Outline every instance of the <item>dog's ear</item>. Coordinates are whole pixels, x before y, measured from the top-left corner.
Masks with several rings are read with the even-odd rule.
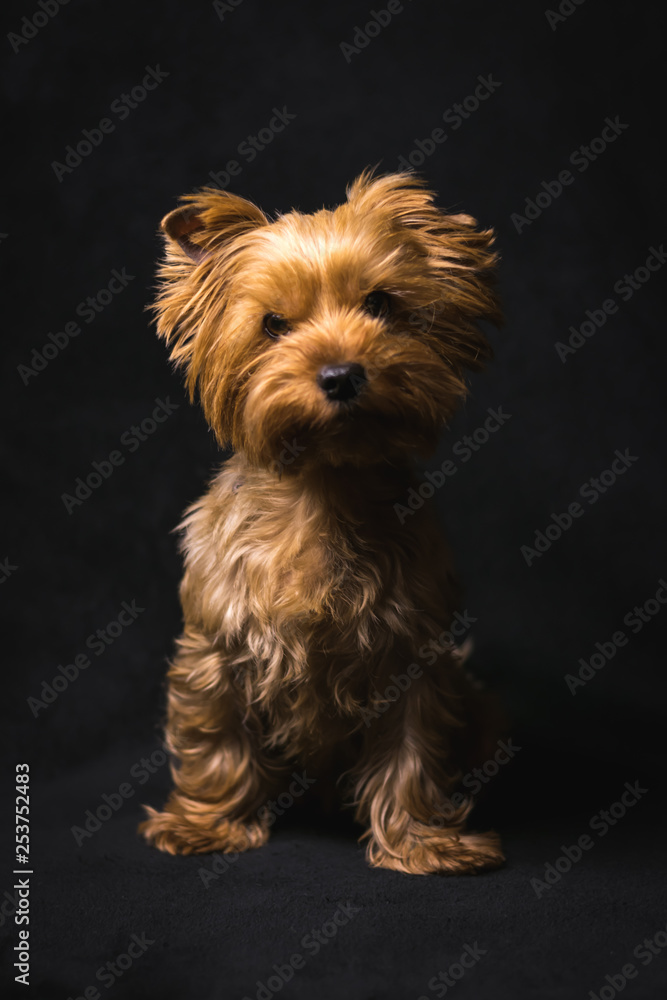
[[[503,323],[496,291],[495,280],[498,258],[493,246],[495,236],[493,230],[480,228],[476,220],[467,214],[445,212],[436,206],[434,193],[428,189],[422,179],[408,172],[376,176],[368,169],[348,187],[348,202],[365,216],[375,215],[384,230],[399,232],[410,240],[415,250],[427,259],[432,273],[441,287],[441,295],[455,306],[461,316],[473,322],[479,319],[487,320],[499,326]]]
[[[373,169],[366,169],[347,189],[347,198],[357,209],[384,214],[408,230],[428,232],[434,228],[443,227],[448,230],[455,230],[460,227],[468,229],[478,226],[471,216],[463,214],[447,214],[435,205],[435,193],[427,188],[426,183],[422,178],[407,171],[376,176]]]
[[[216,334],[220,325],[211,319],[214,312],[220,321],[227,302],[225,287],[230,264],[243,247],[244,238],[259,228],[269,224],[269,220],[257,206],[238,196],[211,187],[181,198],[181,205],[163,218],[161,225],[167,247],[166,255],[159,268],[160,286],[152,309],[156,316],[158,334],[169,343],[172,360],[188,368],[188,383],[191,393],[204,365],[207,346],[201,332],[206,331],[209,336]]]
[[[180,257],[184,256],[197,263],[207,258],[220,246],[249,230],[267,224],[269,220],[259,208],[244,198],[212,188],[205,188],[198,192],[184,197],[180,206],[169,213],[162,219],[161,229],[171,250]]]
[[[199,232],[204,228],[203,223],[195,206],[182,206],[173,210],[162,219],[160,227],[164,235],[171,241],[179,246],[187,255],[197,262],[203,259],[206,254],[203,246],[198,245],[190,239],[190,235]]]

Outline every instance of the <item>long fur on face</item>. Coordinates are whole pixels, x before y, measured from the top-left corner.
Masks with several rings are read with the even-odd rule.
[[[219,440],[231,443],[236,452],[183,522],[186,573],[181,591],[186,626],[169,677],[167,740],[174,757],[174,792],[162,813],[151,810],[142,830],[149,840],[168,851],[237,850],[260,845],[269,834],[263,804],[298,762],[322,784],[345,773],[341,787],[364,825],[369,863],[411,873],[473,871],[502,862],[496,836],[463,833],[469,802],[455,810],[447,802],[476,739],[469,722],[480,706],[450,648],[414,676],[404,673],[423,645],[437,640],[457,607],[456,590],[447,549],[425,510],[402,525],[393,510],[412,484],[411,456],[429,451],[466,391],[465,370],[479,368],[491,351],[476,322],[501,320],[493,283],[492,232],[478,230],[473,218],[439,212],[430,193],[409,173],[375,178],[366,172],[351,185],[344,205],[308,216],[293,211],[271,222],[258,208],[236,196],[209,189],[190,196],[162,222],[168,246],[156,308],[158,327]],[[365,382],[354,401],[340,403],[323,392],[317,375],[329,365],[361,365]],[[266,334],[266,315],[283,317],[287,331],[274,338]],[[371,293],[381,293],[382,310],[368,309]]]
[[[189,391],[198,389],[205,415],[218,437],[259,464],[269,465],[285,440],[297,436],[316,444],[326,462],[348,461],[361,465],[414,450],[429,451],[465,391],[464,369],[477,369],[490,355],[488,344],[476,325],[479,319],[500,320],[492,281],[496,259],[490,231],[479,231],[470,216],[442,214],[433,204],[433,197],[412,175],[400,174],[373,179],[365,173],[349,189],[347,202],[333,211],[322,210],[309,217],[292,211],[271,223],[259,210],[239,197],[210,189],[186,199],[188,220],[203,224],[186,240],[170,239],[157,305],[158,331],[169,342],[174,360],[186,368]],[[323,365],[357,361],[373,375],[353,415],[330,404],[320,391],[314,377]],[[390,314],[374,319],[362,308],[366,295],[379,289],[389,295]],[[289,319],[290,333],[273,342],[263,330],[263,316],[273,312]]]

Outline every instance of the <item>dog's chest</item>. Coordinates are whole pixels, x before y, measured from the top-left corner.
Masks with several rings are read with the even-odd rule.
[[[347,540],[343,543],[336,539],[324,538],[310,538],[298,549],[286,544],[284,554],[274,540],[271,545],[256,547],[246,554],[244,569],[250,606],[257,606],[262,616],[274,623],[291,621],[325,627],[332,623],[358,622],[359,618],[376,611],[386,595],[392,590],[396,579],[384,572],[373,552],[364,552]]]
[[[331,649],[334,645],[348,656],[375,643],[381,633],[406,633],[408,621],[428,602],[424,591],[434,591],[430,578],[436,554],[412,525],[400,528],[390,505],[377,503],[346,518],[321,499],[294,490],[289,494],[281,492],[280,484],[260,488],[247,480],[236,490],[230,470],[221,477],[188,522],[186,544],[188,571],[184,594],[207,631],[236,643],[246,638],[256,651],[271,657],[275,645]]]

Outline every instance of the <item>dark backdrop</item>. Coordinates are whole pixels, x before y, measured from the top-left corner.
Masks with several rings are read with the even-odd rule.
[[[11,797],[14,762],[32,764],[35,860],[33,980],[39,997],[78,995],[146,918],[159,945],[112,987],[118,996],[181,996],[253,996],[310,919],[321,923],[345,894],[367,909],[354,930],[285,986],[282,995],[304,996],[325,980],[332,996],[435,996],[427,980],[481,934],[474,917],[485,911],[500,965],[482,964],[456,987],[459,996],[568,996],[601,988],[645,933],[659,931],[662,896],[649,861],[665,753],[664,645],[667,554],[665,548],[663,240],[667,239],[662,160],[656,154],[664,71],[658,53],[659,5],[565,1],[547,11],[541,2],[344,3],[113,3],[11,3],[4,8],[5,181],[0,252],[4,268],[5,519],[1,595],[11,635],[3,685],[3,728],[13,743],[2,791]],[[144,311],[152,296],[160,217],[185,193],[213,180],[275,212],[335,205],[347,183],[370,163],[391,171],[407,160],[420,170],[446,207],[467,211],[497,230],[507,327],[490,333],[497,359],[471,382],[471,395],[428,468],[452,457],[458,472],[434,498],[453,544],[474,625],[476,671],[504,696],[522,754],[493,784],[488,820],[517,838],[506,871],[477,880],[413,879],[366,871],[353,834],[287,823],[272,847],[238,863],[210,914],[197,894],[197,862],[159,857],[134,838],[140,798],[159,802],[168,781],[164,765],[104,828],[78,846],[69,829],[123,781],[141,756],[159,747],[165,663],[180,625],[177,591],[180,567],[172,530],[221,457],[199,412],[190,406]],[[576,874],[551,911],[525,882],[560,853],[561,836],[575,841],[592,815],[639,777],[652,792],[597,853],[610,868],[578,886]],[[456,444],[499,408],[511,417],[469,456]],[[118,617],[124,602],[142,611],[108,643],[88,638]],[[51,682],[85,653],[91,663],[54,698]],[[657,957],[627,995],[654,996],[660,968]],[[86,495],[67,500],[95,462],[109,475]],[[166,418],[141,440],[132,430],[162,405]],[[6,952],[9,956],[16,929],[5,912]],[[277,109],[287,121],[281,131],[265,132]],[[445,939],[464,911],[473,924]],[[428,915],[405,951],[426,898]],[[508,937],[507,923],[522,918],[527,927]],[[581,513],[568,527],[565,512],[576,501]],[[11,887],[10,833],[4,881]]]

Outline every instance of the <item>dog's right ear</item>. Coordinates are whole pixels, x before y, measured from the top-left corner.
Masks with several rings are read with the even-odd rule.
[[[166,244],[166,254],[158,269],[160,281],[155,301],[151,307],[156,317],[158,334],[169,344],[172,361],[187,368],[186,383],[192,396],[207,365],[211,344],[219,334],[228,300],[226,288],[230,267],[250,235],[271,222],[259,208],[242,197],[212,188],[205,188],[181,198],[181,204],[162,219],[161,228]]]
[[[161,229],[170,248],[180,256],[184,255],[197,264],[211,255],[217,248],[249,230],[268,224],[269,220],[259,208],[244,198],[212,188],[205,188],[200,191],[182,198],[183,204],[166,215],[161,222]]]
[[[192,206],[183,206],[173,210],[162,219],[160,227],[167,239],[176,244],[190,257],[197,262],[203,259],[206,254],[205,248],[190,240],[191,235],[201,231],[204,227],[196,208]]]

